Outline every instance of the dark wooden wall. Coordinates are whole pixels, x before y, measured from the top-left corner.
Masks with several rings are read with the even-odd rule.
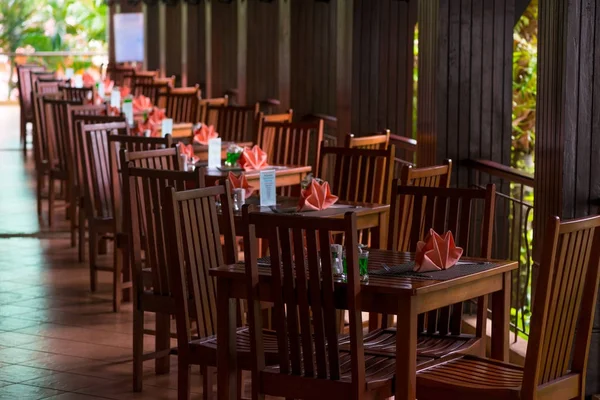
[[[600,52],[596,51],[600,46],[600,11],[597,0],[546,0],[539,3],[538,97],[537,102],[534,243],[540,244],[548,216],[558,215],[563,218],[575,218],[597,213],[600,196],[600,99],[600,76],[595,69],[600,69]],[[597,306],[588,371],[587,395],[600,393],[600,306]],[[538,245],[534,250],[534,256],[538,262],[542,249]]]
[[[221,96],[227,90],[233,88],[237,88],[237,57],[238,53],[237,42],[237,4],[227,4],[212,0],[212,97]]]
[[[499,1],[489,0],[422,0],[419,16],[419,70],[418,139],[420,147],[418,162],[423,165],[439,163],[445,158],[452,158],[459,166],[453,173],[453,182],[463,187],[469,184],[468,172],[460,164],[463,160],[481,158],[509,165],[511,146],[512,80],[512,37],[515,14],[514,0]]]
[[[393,0],[354,0],[354,14],[352,100],[352,132],[358,134],[362,134],[390,129],[396,134],[412,137],[412,116],[415,24],[417,19],[418,2],[414,1],[409,2]]]

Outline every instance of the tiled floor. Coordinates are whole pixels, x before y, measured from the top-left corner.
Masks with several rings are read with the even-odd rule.
[[[32,155],[28,154],[26,161],[18,148],[18,108],[0,106],[0,371],[0,399],[58,399],[62,400],[99,398],[118,399],[175,399],[177,394],[176,359],[171,357],[171,374],[159,376],[154,374],[153,362],[145,362],[144,392],[132,393],[132,309],[130,304],[125,305],[119,313],[112,313],[110,275],[101,272],[99,290],[93,294],[89,292],[89,275],[87,265],[78,263],[76,249],[70,247],[68,231],[63,209],[58,214],[59,225],[51,230],[47,228],[45,222],[37,220]],[[201,377],[195,367],[192,389],[195,398],[201,398]],[[152,337],[147,337],[145,344],[150,349],[153,343]],[[148,314],[146,319],[151,326],[153,319],[152,314]]]

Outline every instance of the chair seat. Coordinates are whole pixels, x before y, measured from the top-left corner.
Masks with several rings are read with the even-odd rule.
[[[479,398],[488,400],[497,399],[519,399],[523,376],[523,371],[522,367],[493,360],[471,356],[465,356],[455,355],[452,359],[419,371],[417,375],[417,396],[420,400],[432,398],[439,398],[442,393],[445,398],[455,398],[470,399]]]
[[[418,356],[423,357],[437,359],[459,352],[465,352],[478,342],[478,339],[468,336],[451,336],[429,335],[418,335],[417,352]],[[396,349],[396,330],[392,328],[373,330],[364,336],[364,340],[365,352],[384,355],[395,355]]]
[[[189,343],[191,360],[201,360],[201,363],[210,366],[216,366],[217,360],[217,337],[214,335],[202,339],[194,340]],[[250,336],[249,329],[246,327],[236,329],[236,351],[240,368],[249,371],[252,367]],[[265,358],[266,365],[273,365],[279,362],[277,339],[276,332],[264,329],[263,332],[263,339]]]

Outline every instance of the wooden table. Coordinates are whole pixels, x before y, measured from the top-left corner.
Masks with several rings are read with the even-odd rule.
[[[490,269],[466,276],[444,281],[413,279],[409,277],[382,276],[370,275],[369,283],[362,283],[360,303],[364,312],[374,312],[398,315],[396,354],[396,400],[414,400],[416,395],[417,349],[417,316],[422,313],[492,293],[492,333],[491,354],[493,358],[503,361],[508,361],[509,337],[511,272],[519,266],[515,261],[493,261],[497,265]],[[247,285],[244,265],[228,265],[210,271],[210,275],[217,278],[217,325],[218,353],[218,399],[235,399],[237,391],[235,334],[236,324],[236,299],[247,297],[246,292]],[[371,250],[369,271],[381,268],[378,262],[384,262],[389,265],[398,265],[410,260],[414,255],[407,253],[399,253],[383,250]],[[270,267],[259,266],[259,295],[261,301],[272,301],[270,290]],[[335,290],[341,306],[345,301],[345,282],[337,281],[335,285]]]
[[[198,143],[193,144],[194,149],[194,153],[196,157],[198,157],[200,163],[208,163],[208,145],[202,145]],[[235,143],[233,142],[222,142],[221,159],[225,161],[227,154],[227,150],[232,144],[236,144],[241,147],[252,147],[252,142]]]
[[[270,166],[276,169],[276,187],[281,187],[299,185],[307,174],[313,169],[309,166]],[[216,169],[211,169],[205,168],[205,185],[210,186],[215,185],[217,181],[222,181],[228,178],[229,172]],[[250,186],[257,188],[259,188],[259,183],[260,175],[258,171],[244,172]],[[243,172],[244,171],[232,171],[236,174]]]
[[[298,213],[299,215],[310,216],[320,216],[328,218],[343,218],[345,213],[350,211],[355,213],[357,217],[357,226],[358,230],[367,229],[372,229],[371,234],[371,241],[372,247],[379,248],[387,248],[387,243],[390,206],[382,204],[351,202],[347,202],[339,201],[327,210],[321,211],[314,211]],[[294,211],[299,201],[299,197],[288,197],[278,196],[276,210]],[[234,211],[234,224],[237,237],[243,235],[243,225],[242,216],[240,211]],[[246,203],[253,204],[257,206],[256,210],[262,212],[276,212],[270,207],[259,207],[260,198],[253,196],[246,200]],[[260,238],[268,237],[262,228],[257,226],[256,229],[256,235]]]

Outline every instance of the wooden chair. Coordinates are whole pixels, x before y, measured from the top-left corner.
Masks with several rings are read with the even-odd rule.
[[[257,127],[256,132],[257,136],[254,143],[259,145],[264,150],[263,136],[267,136],[271,137],[275,134],[273,128],[267,129],[267,132],[263,133],[265,123],[291,123],[293,118],[293,110],[289,109],[287,113],[273,114],[267,114],[260,112],[257,119]]]
[[[237,143],[253,141],[256,136],[254,129],[256,129],[256,123],[259,113],[259,104],[258,103],[248,106],[231,105],[207,106],[207,112],[210,116],[214,111],[217,115],[215,128],[224,142],[235,142]]]
[[[110,65],[107,68],[106,74],[108,78],[114,81],[115,87],[129,86],[131,85],[130,78],[133,74],[135,72],[135,68],[126,66]]]
[[[70,191],[71,199],[70,217],[71,241],[73,247],[78,242],[78,252],[79,262],[83,262],[85,254],[85,205],[83,168],[78,141],[81,140],[82,135],[81,126],[89,124],[100,124],[107,123],[124,122],[123,117],[118,117],[106,116],[106,105],[78,105],[74,106],[68,105],[67,110],[69,123],[71,151],[73,155],[71,162],[72,162],[74,174],[73,185]],[[78,232],[78,241],[75,240],[75,232]]]
[[[394,146],[390,146],[387,150],[370,150],[353,148],[331,147],[322,142],[317,176],[328,181],[331,187],[332,192],[342,200],[348,201],[384,204],[389,204],[393,169]]]
[[[408,186],[401,186],[398,180],[394,180],[392,187],[392,201],[390,219],[391,239],[388,244],[390,250],[398,251],[398,226],[404,224],[398,213],[397,203],[411,198],[412,206],[410,212],[419,218],[411,217],[406,248],[400,251],[415,251],[418,241],[424,240],[430,228],[441,234],[452,231],[456,245],[463,248],[465,256],[491,259],[493,221],[495,209],[495,186],[491,184],[485,189],[447,188]],[[484,354],[488,304],[487,297],[483,296],[477,299],[477,324],[475,336],[462,335],[461,331],[463,308],[463,303],[457,303],[452,306],[429,312],[426,317],[421,315],[418,321],[418,354],[426,357],[440,358],[456,352],[468,352],[474,354]],[[476,215],[476,209],[482,209],[481,215]]]
[[[587,366],[599,281],[600,241],[600,217],[596,216],[561,223],[558,217],[551,218],[547,226],[543,247],[542,258],[532,317],[529,344],[524,367],[483,358],[458,355],[444,363],[422,370],[417,374],[416,385],[418,400],[446,398],[459,399],[521,399],[525,400],[544,399],[584,399]]]
[[[117,225],[114,210],[115,200],[113,192],[113,180],[111,174],[108,139],[109,135],[117,135],[127,132],[128,126],[124,121],[118,123],[82,125],[82,137],[79,141],[81,159],[84,170],[86,219],[88,223],[90,270],[90,285],[92,293],[97,289],[97,271],[108,271],[113,273],[113,311],[119,312],[122,298],[131,287],[131,282],[126,280],[129,271],[124,271],[122,254],[118,249],[125,239],[119,236],[120,231]],[[106,240],[109,234],[114,241],[113,266],[102,266],[97,263],[98,245],[101,238]]]
[[[389,144],[390,134],[390,130],[385,130],[383,134],[379,134],[357,137],[350,133],[346,136],[345,147],[350,148],[375,149],[380,150],[386,150]]]
[[[132,92],[135,92],[137,85],[142,84],[151,84],[155,81],[153,80],[158,77],[158,71],[133,71],[133,74],[129,76],[131,88]]]
[[[198,123],[199,113],[200,90],[198,85],[194,85],[196,86],[183,88],[174,88],[168,87],[166,92],[159,93],[158,100],[158,106],[165,109],[165,113],[167,117],[172,118],[174,123]]]
[[[412,217],[413,197],[401,197],[393,198],[392,205],[394,218],[389,220],[391,221],[390,230],[392,239],[389,243],[389,248],[398,251],[405,252],[416,251],[409,246],[410,237],[412,222]],[[402,171],[398,184],[404,186],[434,187],[449,188],[452,169],[452,161],[448,159],[444,161],[443,165],[419,168],[414,168],[411,166],[405,166]]]
[[[134,312],[133,333],[134,337],[133,358],[133,383],[134,391],[138,392],[142,390],[143,376],[143,362],[154,358],[157,373],[168,373],[170,367],[169,356],[171,352],[170,339],[170,317],[176,314],[174,299],[169,283],[172,279],[168,264],[165,229],[165,213],[156,211],[165,209],[164,189],[169,186],[181,190],[204,187],[204,180],[201,170],[189,171],[180,171],[178,148],[170,148],[163,150],[135,152],[120,151],[123,185],[124,222],[124,229],[128,235],[129,242],[128,246],[132,269],[134,292]],[[144,312],[156,312],[156,328],[154,332],[144,330]],[[144,353],[143,343],[145,333],[155,333],[155,352]],[[153,163],[155,168],[141,167]]]
[[[326,219],[315,217],[252,213],[244,206],[243,213],[245,232],[244,241],[248,303],[248,318],[251,335],[252,385],[253,397],[262,399],[265,395],[289,398],[320,399],[343,398],[384,398],[393,396],[393,383],[396,369],[394,356],[369,353],[364,346],[362,315],[359,302],[361,289],[358,265],[356,215],[348,212],[343,219]],[[268,230],[272,277],[270,291],[273,295],[275,330],[280,357],[276,366],[267,366],[265,355],[265,342],[261,334],[263,323],[260,302],[258,296],[259,280],[255,228],[258,224]],[[345,299],[349,314],[349,337],[338,337],[334,281],[330,256],[319,258],[319,248],[329,248],[332,232],[344,232],[350,251],[347,252],[347,281]]]
[[[80,105],[82,101],[73,101],[56,98],[52,98],[47,96],[43,98],[44,113],[46,122],[44,130],[47,149],[47,157],[42,165],[41,175],[48,177],[48,193],[47,197],[48,201],[48,225],[52,227],[54,216],[54,206],[56,182],[60,182],[62,191],[67,202],[71,197],[69,191],[72,186],[73,173],[71,161],[72,155],[70,152],[69,132],[67,108],[68,105]],[[67,211],[67,218],[70,214]]]
[[[200,101],[200,114],[199,121],[207,125],[216,125],[217,121],[218,113],[215,109],[217,107],[224,106],[228,105],[229,98],[226,96],[220,98],[202,99]],[[212,107],[212,113],[208,111],[209,106]]]
[[[136,83],[132,90],[132,94],[135,96],[142,95],[148,97],[151,101],[153,105],[158,105],[159,99],[159,95],[162,93],[166,93],[168,89],[174,87],[174,75],[172,78],[168,78],[154,79],[150,82],[140,82]]]
[[[64,99],[72,101],[78,101],[84,104],[89,104],[94,102],[95,96],[95,87],[85,87],[79,88],[67,86],[61,86],[60,89],[63,94]]]
[[[204,381],[204,399],[211,398],[213,370],[217,365],[216,310],[216,286],[214,281],[208,274],[208,270],[222,265],[235,263],[237,259],[230,188],[228,181],[224,184],[202,189],[176,192],[176,188],[167,188],[167,203],[165,220],[169,239],[168,250],[171,275],[171,289],[175,297],[178,349],[178,399],[190,399],[190,365],[200,365]],[[250,336],[248,328],[238,328],[236,337],[238,365],[240,369],[250,370],[253,364],[250,349]],[[279,357],[274,332],[263,331],[267,363],[274,365]],[[225,223],[219,225],[215,199],[218,195],[221,202],[221,217]],[[241,373],[238,373],[238,383],[241,383]],[[197,327],[194,335],[191,329],[193,326]],[[221,235],[224,239],[222,246]]]
[[[37,65],[25,64],[23,65],[17,65],[17,71],[19,95],[20,117],[20,139],[23,146],[23,152],[26,153],[26,144],[27,140],[26,133],[26,123],[34,123],[34,118],[32,102],[32,91],[33,87],[31,83],[31,73],[37,71],[45,71],[44,67]],[[34,125],[31,129],[35,129]]]
[[[41,70],[43,71],[32,71],[30,75],[31,85],[32,89],[36,87],[36,82],[40,82],[59,81],[64,82],[62,83],[67,84],[71,81],[69,79],[65,79],[57,78],[55,72],[51,71]]]

